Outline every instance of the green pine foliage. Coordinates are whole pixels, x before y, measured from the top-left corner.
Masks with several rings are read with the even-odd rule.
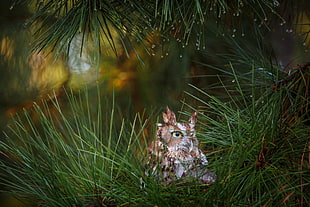
[[[76,97],[68,92],[68,97],[70,105],[70,115],[66,115],[56,99],[50,99],[53,109],[45,102],[41,106],[35,104],[32,113],[26,112],[14,119],[11,127],[10,136],[6,133],[7,141],[1,143],[1,153],[6,159],[0,163],[3,170],[0,182],[18,196],[27,198],[44,206],[86,206],[86,204],[102,204],[111,202],[124,203],[137,202],[129,195],[136,192],[128,189],[122,193],[122,184],[139,190],[141,174],[141,156],[145,150],[142,143],[137,144],[140,140],[145,124],[138,115],[130,122],[124,119],[116,120],[116,110],[114,103],[102,102],[98,99],[98,108],[91,108],[87,94]],[[39,114],[39,119],[35,124],[30,114]],[[104,111],[100,108],[104,105]]]
[[[284,80],[279,81],[277,85],[266,87],[264,93],[256,94],[255,84],[250,90],[244,89],[235,75],[236,83],[228,87],[222,86],[228,90],[239,93],[228,92],[230,99],[224,103],[215,97],[211,96],[200,89],[196,88],[206,100],[194,96],[193,98],[200,102],[202,114],[201,119],[202,124],[200,137],[207,146],[210,156],[215,160],[211,162],[221,180],[218,180],[218,186],[208,192],[213,200],[206,199],[209,206],[213,205],[220,206],[303,206],[308,204],[310,198],[306,193],[309,189],[309,157],[309,134],[309,64],[298,68]]]
[[[223,101],[207,93],[203,90],[192,86],[200,95],[189,93],[187,95],[197,102],[199,113],[199,122],[198,137],[206,150],[210,164],[209,168],[217,174],[217,182],[209,187],[194,182],[190,185],[173,184],[166,186],[156,182],[153,177],[145,174],[146,149],[155,134],[154,130],[155,116],[148,121],[143,116],[137,115],[131,120],[127,120],[118,113],[118,108],[114,101],[103,101],[98,95],[96,107],[90,105],[90,97],[87,91],[76,96],[68,92],[69,109],[63,110],[55,97],[48,100],[55,110],[51,111],[46,102],[41,105],[35,104],[33,111],[40,116],[35,124],[31,118],[31,112],[25,112],[14,119],[5,140],[1,142],[0,153],[6,159],[1,159],[1,184],[6,187],[7,191],[21,199],[43,206],[220,206],[303,206],[310,202],[309,192],[309,165],[309,99],[308,94],[309,76],[309,64],[295,69],[291,75],[274,86],[267,87],[258,95],[254,87],[248,91],[248,84],[244,87],[238,77],[232,71],[231,76],[236,81],[229,86],[223,85],[229,98]],[[150,137],[146,137],[145,130],[152,131]],[[254,82],[254,78],[247,81]]]
[[[11,9],[13,10],[16,5],[26,5],[31,8],[33,14],[26,22],[27,26],[31,25],[34,37],[33,44],[33,49],[37,51],[51,52],[61,54],[60,52],[66,52],[75,36],[79,34],[83,35],[83,45],[93,45],[97,58],[98,52],[110,49],[116,54],[120,53],[116,44],[121,44],[127,55],[129,51],[133,49],[138,54],[136,50],[138,45],[142,45],[147,53],[152,53],[151,43],[156,44],[164,45],[171,37],[184,45],[196,45],[197,49],[202,49],[207,46],[206,43],[211,37],[206,26],[212,24],[217,25],[218,34],[227,33],[236,34],[236,30],[244,32],[253,29],[266,30],[270,31],[279,24],[288,24],[288,28],[295,27],[296,20],[290,17],[298,16],[307,10],[307,0],[302,0],[295,2],[293,6],[289,1],[280,2],[276,0],[267,0],[261,1],[257,0],[249,1],[238,0],[238,1],[215,0],[209,1],[194,0],[179,1],[175,0],[151,1],[144,1],[132,0],[128,1],[120,0],[61,0],[57,1],[49,0],[45,1],[37,0],[28,1],[22,0],[14,0]]]
[[[216,183],[208,186],[194,182],[165,185],[159,183],[150,175],[145,175],[146,167],[147,148],[155,135],[155,123],[162,121],[158,111],[153,110],[132,116],[129,104],[124,107],[114,95],[103,97],[99,88],[82,91],[76,94],[67,89],[64,101],[55,96],[34,104],[32,108],[14,117],[1,137],[0,146],[0,180],[1,192],[15,197],[30,206],[73,206],[77,207],[112,206],[306,206],[310,203],[309,148],[310,141],[309,132],[309,62],[284,72],[271,48],[270,42],[278,42],[270,37],[269,31],[278,30],[286,23],[288,29],[310,25],[306,24],[295,25],[307,12],[307,0],[279,2],[275,0],[230,1],[220,0],[207,1],[191,0],[182,1],[172,0],[157,1],[61,0],[34,1],[15,0],[16,4],[29,3],[33,14],[27,21],[33,33],[33,50],[61,54],[69,49],[74,37],[82,34],[81,54],[84,45],[95,51],[111,49],[117,55],[121,44],[126,55],[134,51],[137,55],[141,44],[147,52],[169,54],[165,51],[167,46],[170,55],[162,74],[168,77],[167,81],[175,88],[179,82],[173,80],[178,75],[184,77],[188,68],[193,68],[192,84],[184,97],[183,108],[180,113],[187,117],[194,109],[199,111],[197,135],[209,161],[209,169],[218,175]],[[216,84],[210,85],[202,80],[216,77]],[[304,44],[308,48],[307,38],[309,30],[298,37],[305,37]],[[153,100],[166,98],[148,92]],[[280,59],[286,64],[292,61],[284,56]],[[184,62],[179,63],[183,67],[175,64],[182,57]],[[100,52],[94,58],[101,59]],[[198,71],[200,67],[208,71]]]

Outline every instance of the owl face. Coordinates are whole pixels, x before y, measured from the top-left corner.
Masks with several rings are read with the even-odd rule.
[[[174,113],[167,107],[167,113],[163,113],[163,118],[164,124],[159,123],[158,125],[157,123],[158,128],[157,135],[161,140],[168,148],[170,150],[184,150],[188,149],[189,150],[193,147],[198,145],[198,141],[195,137],[195,126],[197,118],[197,112],[194,112],[190,118],[188,123],[180,123],[176,121],[176,117]]]

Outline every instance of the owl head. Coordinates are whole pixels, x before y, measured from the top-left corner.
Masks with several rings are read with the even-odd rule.
[[[176,117],[174,113],[167,106],[166,109],[166,113],[163,112],[162,115],[164,123],[158,123],[157,126],[158,127],[157,134],[157,138],[162,142],[169,148],[172,150],[186,150],[198,145],[198,141],[195,136],[196,136],[195,131],[195,126],[197,119],[197,112],[195,111],[191,116],[188,122],[186,123],[181,123],[176,121]]]

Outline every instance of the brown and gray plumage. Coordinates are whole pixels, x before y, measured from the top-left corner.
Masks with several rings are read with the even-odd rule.
[[[211,184],[215,182],[216,175],[208,170],[206,167],[208,164],[206,157],[198,147],[199,142],[196,137],[195,126],[197,119],[197,112],[194,112],[190,118],[188,123],[177,123],[175,114],[167,107],[167,112],[163,114],[163,124],[157,124],[158,129],[157,130],[156,140],[152,142],[148,149],[149,153],[149,162],[151,169],[151,173],[158,179],[163,182],[172,182],[184,179],[197,179],[201,182],[207,184]]]

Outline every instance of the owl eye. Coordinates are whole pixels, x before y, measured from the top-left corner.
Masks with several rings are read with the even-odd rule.
[[[179,131],[175,131],[171,133],[172,137],[176,138],[180,138],[183,137],[183,133]]]

